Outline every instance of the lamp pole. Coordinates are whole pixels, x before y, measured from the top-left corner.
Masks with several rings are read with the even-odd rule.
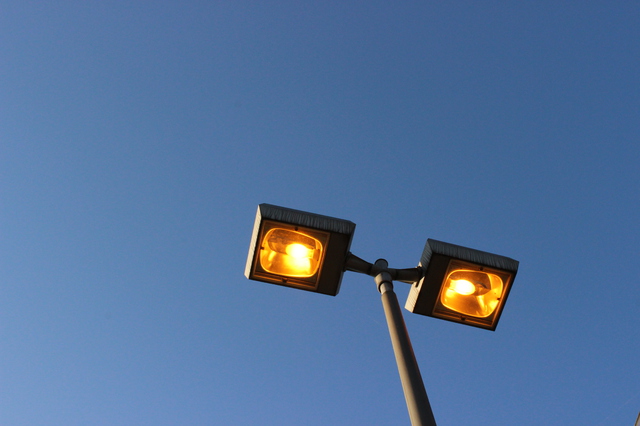
[[[406,327],[395,292],[393,290],[392,278],[387,269],[388,265],[386,260],[380,259],[374,264],[383,270],[375,276],[375,281],[381,294],[381,298],[390,335],[403,390],[412,425],[429,426],[437,426],[428,398]]]

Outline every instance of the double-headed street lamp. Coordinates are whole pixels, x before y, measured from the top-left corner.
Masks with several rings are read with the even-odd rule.
[[[412,425],[436,425],[393,286],[394,280],[413,284],[404,308],[412,312],[495,331],[518,268],[518,262],[509,258],[434,240],[428,239],[417,267],[406,269],[389,268],[387,262],[381,259],[372,264],[353,255],[349,250],[356,224],[349,221],[261,203],[258,208],[245,271],[246,278],[334,296],[338,294],[344,270],[363,273],[374,277],[380,293]]]

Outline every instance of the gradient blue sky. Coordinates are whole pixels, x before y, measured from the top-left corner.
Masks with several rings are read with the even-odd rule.
[[[371,278],[347,272],[337,298],[246,280],[243,272],[257,204],[264,202],[351,220],[357,224],[351,251],[369,261],[385,257],[393,268],[415,267],[428,237],[519,259],[519,275],[495,333],[405,312],[406,321],[438,425],[632,425],[640,409],[640,89],[640,6],[632,1],[501,2],[273,1],[3,1],[0,5],[0,425],[403,425],[409,422],[379,296]],[[402,305],[409,290],[405,283],[395,285]]]

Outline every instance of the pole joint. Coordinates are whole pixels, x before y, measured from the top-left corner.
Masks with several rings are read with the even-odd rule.
[[[377,285],[378,290],[382,295],[388,291],[393,291],[393,279],[392,275],[388,269],[388,262],[384,259],[378,259],[374,266],[378,268],[379,270],[375,277],[375,281]]]

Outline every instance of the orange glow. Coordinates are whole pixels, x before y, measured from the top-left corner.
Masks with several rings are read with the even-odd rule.
[[[476,289],[474,284],[467,280],[461,279],[459,280],[452,280],[451,283],[450,288],[454,291],[462,295],[469,295],[475,292]]]
[[[280,228],[273,228],[267,232],[261,244],[260,263],[263,269],[270,273],[280,275],[287,277],[298,277],[305,278],[313,276],[318,271],[321,261],[323,250],[323,245],[319,240],[301,232]]]
[[[502,279],[497,275],[487,272],[461,269],[457,269],[448,274],[441,295],[441,303],[446,307],[462,314],[483,318],[490,316],[497,308],[504,289],[504,284]]]
[[[310,258],[312,255],[312,250],[308,249],[305,245],[298,243],[292,243],[294,244],[289,244],[286,248],[287,255],[291,256],[298,259],[306,258]]]

